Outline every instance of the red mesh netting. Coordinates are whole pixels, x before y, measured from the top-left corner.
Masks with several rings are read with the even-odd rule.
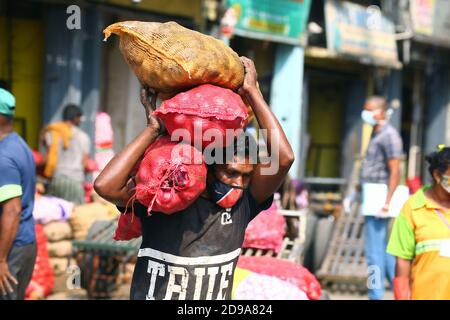
[[[227,129],[237,130],[245,127],[248,120],[248,114],[246,106],[239,95],[230,90],[208,84],[204,84],[185,92],[179,93],[174,97],[164,101],[154,114],[161,118],[172,137],[176,129],[183,129],[189,134],[185,141],[197,146],[207,147],[211,142],[215,142],[212,146],[218,147],[227,145],[231,143],[232,139],[225,141]],[[209,131],[212,137],[207,137]],[[231,139],[235,136],[231,134]]]

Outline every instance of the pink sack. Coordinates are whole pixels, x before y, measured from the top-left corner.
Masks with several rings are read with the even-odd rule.
[[[95,143],[96,147],[105,148],[112,147],[113,141],[113,131],[111,123],[111,118],[107,113],[103,112],[96,113],[95,128]]]
[[[253,272],[270,276],[273,276],[286,281],[296,286],[301,290],[306,293],[310,300],[318,300],[321,295],[321,286],[315,276],[302,266],[289,261],[266,256],[240,256],[237,266],[240,268],[248,270]]]
[[[244,242],[242,246],[244,248],[250,248],[272,250],[277,254],[281,249],[285,233],[286,224],[284,217],[277,212],[275,201],[274,201],[269,209],[261,212],[251,221],[247,227],[245,234]]]

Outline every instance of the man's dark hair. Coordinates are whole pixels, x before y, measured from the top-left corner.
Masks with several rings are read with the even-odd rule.
[[[63,120],[66,121],[70,121],[82,116],[83,114],[82,110],[76,105],[74,104],[69,104],[65,106],[63,112]]]
[[[8,91],[11,91],[11,87],[9,81],[2,79],[0,79],[0,88],[4,89]]]
[[[257,164],[258,160],[259,147],[256,141],[252,136],[248,134],[243,133],[236,138],[230,146],[223,148],[221,153],[223,157],[220,159],[216,159],[218,162],[208,165],[212,168],[218,164],[225,164],[231,162],[236,155],[242,158],[249,158],[252,163]],[[215,157],[217,149],[211,151],[212,157]]]
[[[445,147],[439,151],[434,152],[430,154],[426,157],[426,161],[430,164],[428,169],[432,177],[433,173],[436,169],[442,175],[446,172],[450,165],[450,147]]]

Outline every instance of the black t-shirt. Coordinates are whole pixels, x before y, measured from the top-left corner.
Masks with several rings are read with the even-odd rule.
[[[148,217],[146,207],[136,202],[134,206],[134,213],[141,218],[142,228],[142,242],[132,280],[130,298],[134,300],[158,300],[162,299],[181,300],[213,300],[230,299],[234,272],[244,238],[245,230],[249,222],[260,212],[270,207],[273,196],[259,206],[249,191],[244,191],[243,195],[232,209],[223,209],[210,200],[200,197],[190,206],[183,211],[170,215],[154,212]]]

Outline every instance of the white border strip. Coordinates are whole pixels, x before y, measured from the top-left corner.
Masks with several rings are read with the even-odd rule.
[[[138,257],[147,257],[155,259],[169,263],[180,265],[204,265],[217,264],[227,262],[232,260],[236,258],[240,255],[241,247],[231,252],[225,254],[213,256],[189,257],[183,257],[177,256],[159,251],[151,248],[144,248],[139,250]]]

